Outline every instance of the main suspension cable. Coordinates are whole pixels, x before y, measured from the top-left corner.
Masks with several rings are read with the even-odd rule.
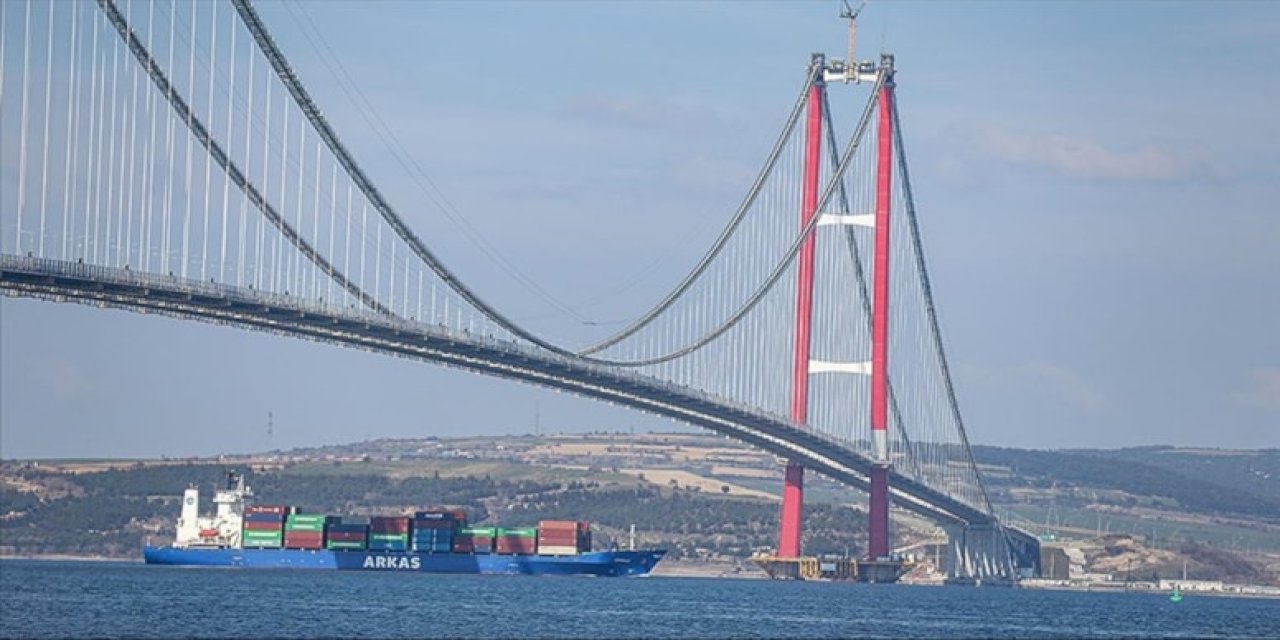
[[[393,316],[391,311],[352,282],[293,229],[264,197],[213,137],[207,128],[172,85],[162,69],[136,35],[126,19],[112,0],[98,0],[99,5],[137,60],[147,72],[153,83],[181,119],[185,121],[193,136],[219,165],[236,186],[245,192],[249,199],[304,256],[350,293],[376,312]]]
[[[923,250],[912,192],[897,106],[897,100],[892,100],[892,114],[894,129],[893,138],[898,160],[900,177],[903,185],[904,200],[908,219],[908,226],[915,251],[916,265],[920,275],[926,313],[930,325],[934,348],[938,358],[948,402],[957,427],[967,460],[973,472],[988,513],[995,514],[986,488],[976,464],[960,411],[944,348]]]
[[[721,324],[697,340],[682,348],[663,355],[640,360],[610,363],[620,366],[637,367],[663,363],[689,354],[707,345],[733,327],[769,293],[798,253],[805,240],[818,224],[822,215],[813,215],[803,227],[786,253],[782,256],[768,276],[745,303]],[[884,80],[883,74],[877,81],[856,129],[819,200],[816,211],[821,212],[831,199],[861,141],[878,100],[878,91]]]
[[[687,292],[721,252],[742,222],[753,205],[791,136],[802,111],[807,103],[810,90],[817,77],[817,64],[812,62],[806,74],[806,80],[780,135],[770,153],[763,168],[758,174],[747,195],[719,236],[695,266],[676,287],[648,312],[614,335],[578,351],[578,355],[587,355],[598,352],[616,344],[633,335],[649,324],[677,301],[683,294]]]

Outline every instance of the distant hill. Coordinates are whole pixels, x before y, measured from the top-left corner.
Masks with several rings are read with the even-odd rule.
[[[1147,447],[1110,450],[1071,450],[1051,451],[975,446],[972,451],[979,464],[1007,468],[1013,475],[989,474],[988,483],[993,486],[1085,487],[1168,499],[1187,511],[1203,514],[1241,516],[1280,524],[1280,450],[1243,451]]]
[[[530,525],[541,519],[587,519],[598,523],[601,542],[618,539],[634,523],[647,543],[671,547],[674,557],[740,557],[774,544],[781,463],[775,458],[721,437],[693,434],[598,434],[404,439],[365,442],[212,460],[0,462],[0,554],[70,553],[136,557],[139,543],[148,535],[159,541],[171,536],[181,490],[194,481],[209,491],[225,468],[255,468],[252,485],[262,501],[300,505],[327,513],[398,512],[438,504],[467,508],[475,521]],[[993,502],[1041,535],[1085,539],[1107,531],[1131,534],[1165,550],[1196,541],[1246,551],[1280,552],[1280,450],[1241,451],[1147,447],[1107,450],[1048,451],[974,446]],[[814,552],[857,552],[865,530],[864,495],[816,474],[807,479],[806,548]],[[907,545],[935,534],[930,523],[903,515],[896,521],[895,532]]]

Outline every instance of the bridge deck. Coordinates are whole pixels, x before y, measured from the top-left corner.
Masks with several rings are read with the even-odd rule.
[[[526,345],[352,309],[337,309],[255,290],[135,272],[131,270],[0,254],[0,289],[7,294],[83,303],[240,326],[428,361],[480,373],[557,388],[689,423],[744,441],[781,457],[795,460],[838,481],[866,490],[872,461],[845,444],[775,416],[730,401],[624,369],[611,368],[543,351]],[[945,526],[992,523],[990,515],[895,471],[890,478],[896,504]]]

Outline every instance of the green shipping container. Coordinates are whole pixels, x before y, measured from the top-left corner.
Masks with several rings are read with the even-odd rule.
[[[312,524],[308,523],[286,523],[284,531],[291,531],[323,532],[324,528],[323,523]]]
[[[504,528],[500,528],[496,530],[499,537],[537,537],[537,528],[512,528],[508,529]]]
[[[368,536],[370,540],[397,542],[407,542],[409,538],[408,534],[385,534],[373,533]]]
[[[461,535],[465,535],[485,537],[496,537],[498,529],[494,527],[465,527],[460,530]]]
[[[266,531],[262,530],[244,530],[242,533],[244,537],[281,537],[283,533],[279,530]]]
[[[286,523],[316,523],[323,524],[326,520],[327,516],[321,515],[291,515],[286,518]]]
[[[363,549],[367,546],[361,542],[351,542],[331,541],[325,546],[329,549]]]

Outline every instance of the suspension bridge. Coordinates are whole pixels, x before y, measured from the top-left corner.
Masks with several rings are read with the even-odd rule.
[[[785,460],[776,558],[801,558],[804,474],[809,469],[869,493],[869,533],[865,567],[892,566],[890,504],[934,521],[949,536],[948,576],[957,580],[1003,581],[1039,572],[1037,540],[996,514],[971,453],[948,367],[930,286],[895,95],[894,57],[860,62],[813,55],[775,141],[740,203],[726,205],[724,229],[686,275],[646,311],[610,335],[547,336],[516,321],[452,271],[411,227],[343,142],[248,1],[48,2],[0,2],[0,288],[5,294],[198,320],[356,348],[558,389],[692,424],[759,447]],[[836,129],[828,93],[865,90],[867,101],[843,137]],[[409,157],[390,134],[391,153]]]

